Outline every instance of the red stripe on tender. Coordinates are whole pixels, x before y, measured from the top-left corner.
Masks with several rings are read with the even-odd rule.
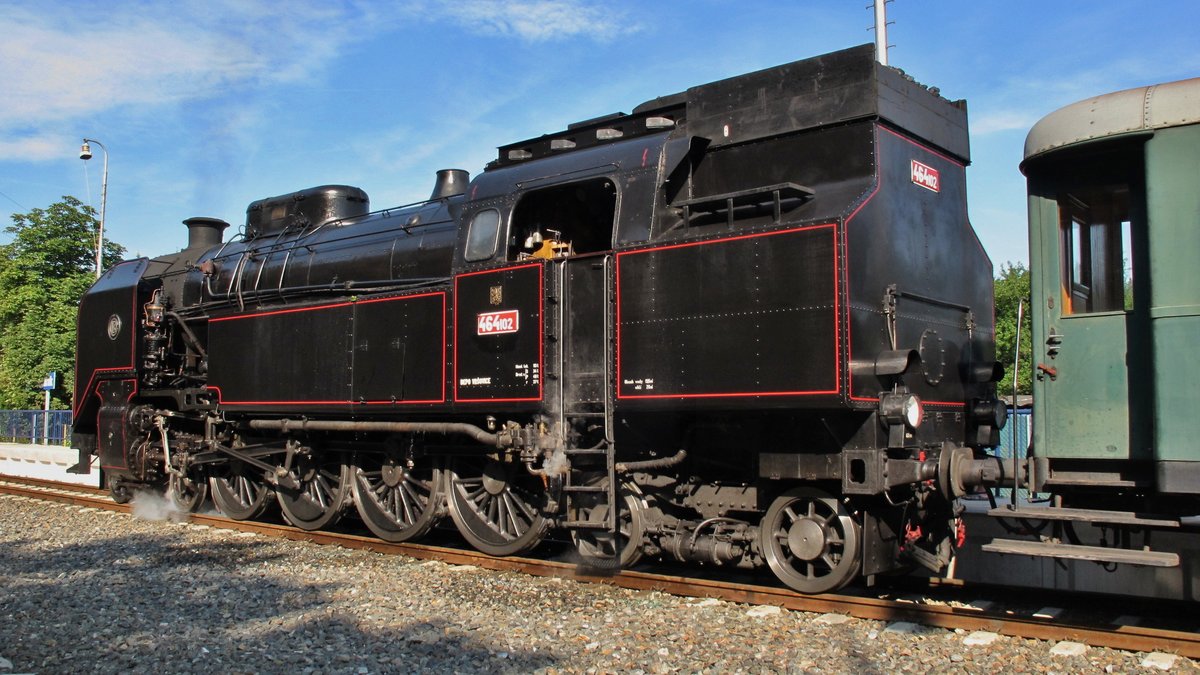
[[[616,305],[616,397],[621,400],[646,399],[682,399],[727,398],[835,395],[840,393],[840,351],[837,340],[840,308],[840,292],[837,285],[838,275],[837,223],[826,223],[782,230],[756,233],[646,248],[617,254],[615,271],[617,300]],[[834,388],[827,390],[803,390],[776,392],[712,392],[688,394],[621,394],[621,366],[622,344],[620,332],[621,317],[620,267],[621,257],[643,253],[682,248],[816,230],[830,228],[833,237],[834,305],[835,328],[834,333]]]
[[[219,404],[228,406],[251,405],[403,405],[445,403],[446,347],[446,323],[445,319],[446,293],[441,290],[427,293],[362,300],[354,302],[338,303],[259,314],[240,315],[236,317],[225,317],[224,320],[256,317],[300,311],[308,311],[360,304],[372,304],[385,302],[400,301],[440,296],[442,301],[441,317],[442,339],[442,397],[438,399],[412,399],[357,401],[348,399],[340,400],[224,400],[219,386],[210,385],[206,387],[216,392]]]

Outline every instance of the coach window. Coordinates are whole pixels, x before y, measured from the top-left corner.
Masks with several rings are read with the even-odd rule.
[[[1079,314],[1129,310],[1133,308],[1132,288],[1130,190],[1127,184],[1090,186],[1068,192],[1059,198],[1060,228],[1060,265],[1062,273],[1063,314]]]
[[[617,191],[613,181],[607,178],[598,178],[534,190],[523,196],[514,209],[510,230],[509,259],[542,258],[557,258],[611,249],[616,206]]]
[[[495,209],[488,209],[477,212],[472,218],[468,234],[466,248],[464,256],[467,261],[473,262],[485,260],[492,257],[496,250],[497,241],[501,220],[499,211]]]

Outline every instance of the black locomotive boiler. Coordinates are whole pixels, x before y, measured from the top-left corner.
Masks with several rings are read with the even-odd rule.
[[[441,171],[430,201],[372,212],[364,191],[329,185],[252,203],[241,235],[221,243],[224,221],[191,218],[189,246],[177,254],[122,262],[106,272],[81,301],[73,438],[86,468],[95,454],[115,496],[164,483],[186,507],[210,498],[231,519],[252,519],[277,502],[287,520],[301,528],[327,528],[353,505],[370,531],[393,542],[419,538],[448,513],[469,544],[495,556],[531,550],[555,527],[569,532],[586,564],[615,567],[654,555],[714,565],[769,566],[787,586],[812,594],[913,564],[942,569],[963,535],[954,497],[1002,475],[984,449],[996,445],[1005,410],[996,400],[991,265],[967,219],[964,170],[969,158],[965,108],[876,61],[867,45],[704,85],[508,146],[474,180],[458,169]]]

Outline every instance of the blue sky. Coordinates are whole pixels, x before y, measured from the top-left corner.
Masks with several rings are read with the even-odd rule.
[[[331,182],[365,188],[375,209],[427,198],[438,168],[481,169],[500,145],[560,129],[570,122],[631,108],[647,99],[730,76],[874,40],[867,0],[777,1],[488,0],[298,1],[213,0],[84,2],[0,0],[0,222],[7,226],[10,214],[48,205],[69,193],[99,208],[102,153],[86,164],[77,158],[81,137],[97,138],[111,151],[106,234],[137,254],[156,255],[180,249],[187,238],[182,219],[203,214],[241,224],[249,201]],[[1093,94],[1200,75],[1200,3],[1196,0],[972,0],[897,0],[889,5],[891,62],[950,98],[969,102],[973,164],[969,171],[970,216],[995,264],[1027,258],[1023,178],[1017,170],[1027,129],[1045,113]]]

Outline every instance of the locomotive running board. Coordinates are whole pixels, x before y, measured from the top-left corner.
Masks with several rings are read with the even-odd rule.
[[[1180,563],[1179,555],[1175,553],[1140,550],[1118,549],[1104,547],[1062,544],[1037,541],[996,539],[980,548],[984,551],[993,553],[1080,560],[1155,567],[1178,567]]]

